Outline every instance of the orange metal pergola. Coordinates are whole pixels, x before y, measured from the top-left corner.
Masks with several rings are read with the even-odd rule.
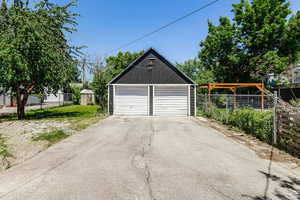
[[[204,84],[200,85],[200,88],[204,88],[208,89],[208,94],[209,102],[211,101],[210,98],[211,91],[214,89],[227,89],[231,90],[234,94],[235,98],[234,99],[234,103],[236,106],[236,99],[237,89],[242,88],[252,87],[256,87],[261,93],[261,105],[262,111],[264,108],[264,101],[265,85],[262,83],[207,83],[209,84]]]

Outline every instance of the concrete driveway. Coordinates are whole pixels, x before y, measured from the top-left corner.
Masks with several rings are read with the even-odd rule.
[[[300,200],[300,174],[283,163],[276,163],[261,159],[253,152],[243,145],[239,144],[208,127],[198,124],[193,118],[111,117],[86,130],[81,134],[75,135],[22,164],[9,170],[0,176],[0,199],[29,200],[201,200],[233,200],[250,199],[254,200],[273,199],[291,199]]]

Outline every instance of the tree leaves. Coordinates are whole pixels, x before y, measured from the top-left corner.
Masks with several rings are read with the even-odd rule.
[[[71,54],[73,47],[69,45],[65,35],[65,31],[75,31],[67,26],[73,27],[76,23],[74,17],[77,15],[69,11],[71,4],[63,6],[52,4],[45,0],[43,0],[34,7],[28,7],[28,1],[16,0],[9,8],[3,1],[0,10],[0,36],[0,87],[15,91],[22,90],[18,92],[24,96],[33,91],[37,93],[56,92],[72,80],[76,70],[75,60],[73,55]]]
[[[287,0],[254,0],[250,2],[246,0],[241,0],[241,2],[233,5],[233,9],[234,17],[232,22],[227,18],[221,17],[219,20],[219,25],[215,26],[210,22],[208,23],[209,29],[209,33],[205,40],[200,43],[201,49],[199,56],[201,61],[207,69],[213,70],[219,82],[235,82],[266,81],[267,74],[279,74],[287,70],[289,65],[295,62],[299,58],[300,44],[300,13],[293,15],[289,18],[291,11],[289,7],[290,5]]]

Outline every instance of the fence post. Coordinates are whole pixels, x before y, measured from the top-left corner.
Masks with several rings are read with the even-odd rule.
[[[228,108],[228,96],[226,93],[226,124],[228,124],[229,111]]]
[[[276,145],[277,145],[277,104],[278,98],[277,91],[275,91],[274,94],[274,100],[273,98],[274,104],[274,112],[273,127],[273,144]]]
[[[205,92],[205,98],[204,111],[207,112],[207,94]]]

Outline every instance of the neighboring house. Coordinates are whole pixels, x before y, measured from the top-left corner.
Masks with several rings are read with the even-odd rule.
[[[0,106],[8,107],[11,106],[15,106],[16,104],[16,100],[15,98],[11,96],[10,92],[6,93],[0,94]],[[27,103],[26,105],[28,106],[40,104],[41,103],[41,99],[38,97],[30,95],[28,98]]]
[[[294,79],[294,83],[300,83],[300,63],[296,68],[294,73],[295,75]]]
[[[11,104],[11,95],[4,93],[2,94],[0,94],[0,106],[4,106],[4,107],[12,105]]]
[[[162,56],[155,50],[151,48],[127,67],[124,71],[110,81],[108,85],[109,89],[109,94],[108,102],[109,108],[109,113],[113,115],[132,115],[155,116],[167,115],[172,116],[194,116],[196,113],[196,83],[179,70]]]
[[[62,102],[64,99],[64,93],[60,90],[57,93],[57,94],[50,93],[52,94],[46,94],[44,98],[44,102],[47,103],[55,103]]]
[[[300,64],[299,64],[295,67],[296,66],[291,67],[288,71],[275,78],[273,77],[270,78],[271,82],[273,80],[280,80],[280,81],[285,84],[279,84],[281,85],[274,84],[274,87],[275,85],[279,96],[284,100],[288,102],[293,99],[299,99],[300,97]]]

